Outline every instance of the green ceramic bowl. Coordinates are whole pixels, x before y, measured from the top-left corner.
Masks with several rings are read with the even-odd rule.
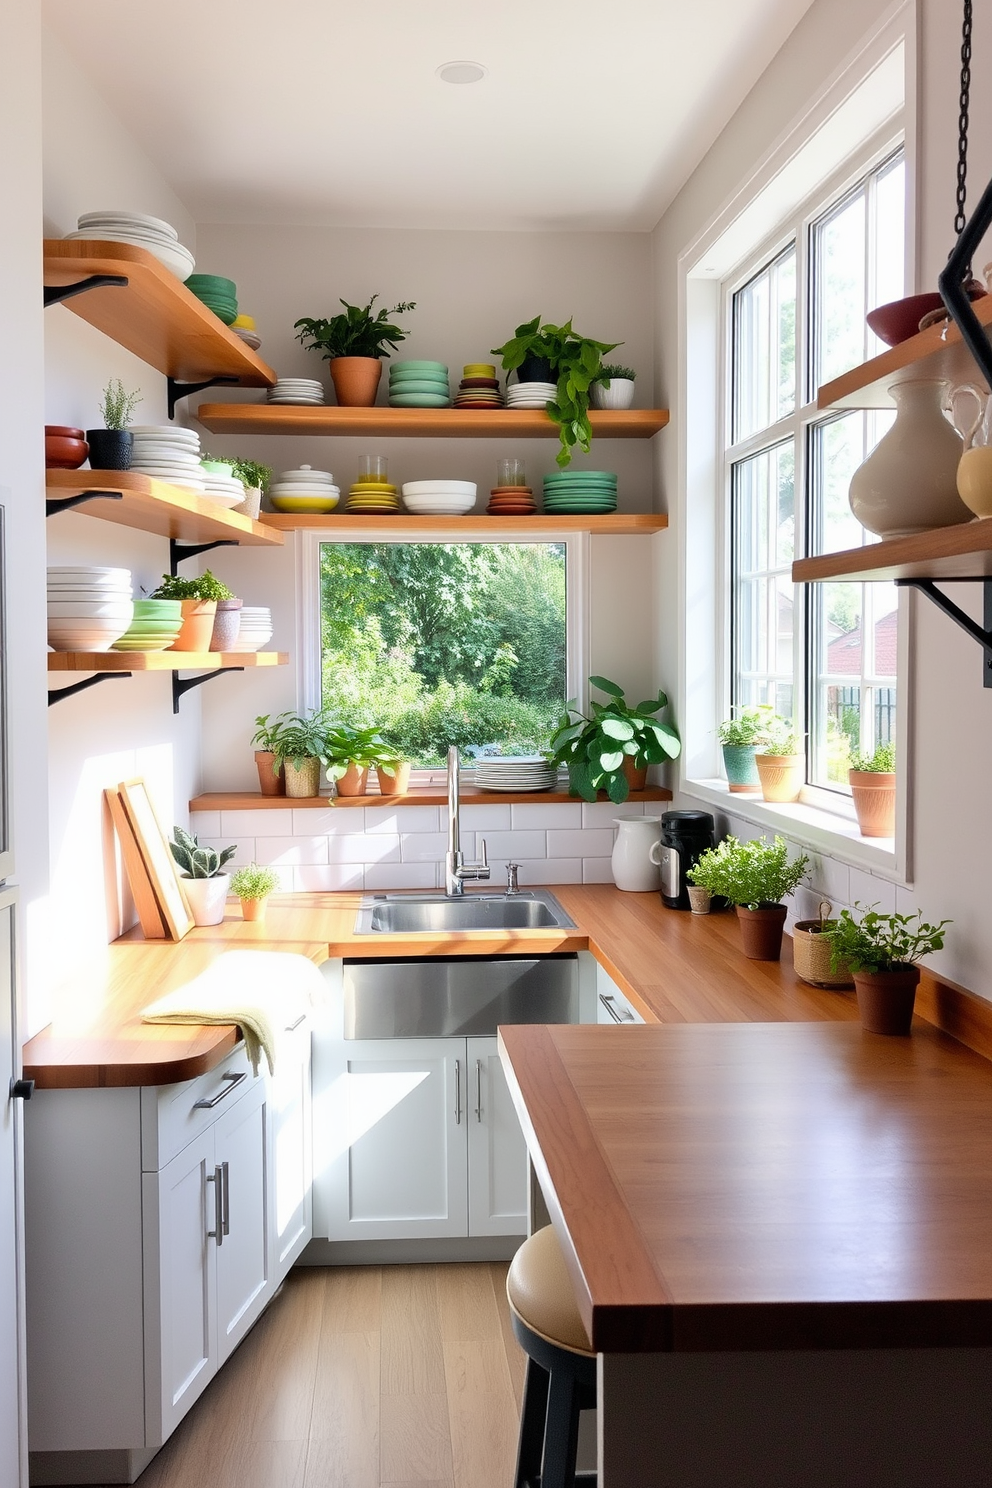
[[[198,289],[217,292],[221,294],[227,294],[232,297],[236,296],[237,288],[235,282],[229,278],[204,274],[193,274],[184,282],[194,291]]]
[[[390,363],[390,371],[411,371],[440,373],[447,377],[448,373],[448,366],[439,362],[423,360],[401,360]]]
[[[411,378],[402,380],[390,380],[390,396],[424,393],[449,397],[449,385],[443,381],[431,381]]]
[[[413,394],[391,394],[389,400],[390,406],[399,407],[421,407],[426,408],[445,407],[450,405],[450,397],[446,395],[425,393]]]

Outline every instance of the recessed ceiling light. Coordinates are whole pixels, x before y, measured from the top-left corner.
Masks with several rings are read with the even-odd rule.
[[[442,81],[452,84],[471,84],[482,80],[487,74],[487,69],[483,65],[473,61],[460,60],[446,63],[437,68],[436,74]]]

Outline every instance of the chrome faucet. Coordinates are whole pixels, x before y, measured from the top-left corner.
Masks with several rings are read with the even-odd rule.
[[[459,756],[458,748],[453,746],[448,749],[447,762],[448,833],[448,849],[445,856],[445,897],[461,897],[464,893],[465,880],[482,881],[490,879],[485,838],[481,841],[482,857],[479,863],[465,863],[460,845]]]

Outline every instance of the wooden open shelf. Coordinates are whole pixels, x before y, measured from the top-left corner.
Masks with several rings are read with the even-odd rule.
[[[216,540],[232,540],[241,545],[281,546],[285,539],[272,525],[255,521],[242,514],[221,507],[206,497],[135,472],[49,469],[46,473],[46,486],[50,499],[66,498],[90,490],[121,492],[122,500],[94,500],[72,509],[81,514],[186,542],[206,542]]]
[[[182,382],[197,381],[219,376],[232,376],[245,386],[272,386],[277,377],[271,368],[149,252],[135,245],[95,240],[46,240],[44,244],[44,286],[65,286],[95,274],[124,274],[129,285],[89,290],[64,302],[65,306],[160,372]]]
[[[921,378],[942,379],[954,384],[969,382],[984,386],[984,381],[974,360],[962,341],[960,331],[952,321],[918,333],[821,387],[817,399],[817,408],[891,408],[894,404],[887,388],[904,381]],[[972,308],[983,327],[992,327],[992,294],[972,302]]]
[[[310,407],[289,405],[208,403],[199,405],[195,416],[209,431],[219,434],[287,434],[331,436],[486,438],[557,438],[557,428],[543,410],[404,409],[387,407],[353,408],[332,406]],[[669,423],[668,410],[630,410],[622,411],[591,411],[590,420],[595,438],[649,438]]]
[[[420,534],[461,532],[486,534],[505,537],[508,532],[547,537],[551,540],[571,532],[588,532],[601,535],[624,535],[649,534],[668,528],[668,516],[662,513],[616,513],[586,516],[574,515],[564,516],[541,513],[520,517],[503,517],[471,514],[464,516],[414,516],[406,513],[386,514],[338,514],[318,515],[264,513],[261,524],[277,531],[314,530],[341,533],[373,529],[384,538]]]
[[[324,796],[300,798],[281,796],[266,796],[255,792],[205,793],[189,801],[189,811],[194,812],[269,809],[317,809],[332,806],[341,808],[407,806],[447,806],[446,789],[437,785],[413,787],[403,795],[385,795],[377,794],[355,797],[336,797]],[[575,803],[580,798],[561,791],[545,792],[491,792],[463,786],[460,792],[460,804],[524,804]],[[672,800],[672,792],[665,787],[648,787],[644,791],[632,791],[627,799],[632,802],[666,802]],[[600,800],[607,800],[605,793],[600,793]]]
[[[849,580],[873,581],[906,578],[946,580],[992,577],[992,518],[983,518],[950,527],[904,537],[892,538],[854,549],[797,561],[793,565],[792,578],[797,583]]]
[[[288,653],[261,652],[231,653],[200,653],[173,651],[139,652],[106,651],[102,652],[48,652],[48,672],[172,672],[182,670],[210,671],[215,670],[281,666],[288,663]]]

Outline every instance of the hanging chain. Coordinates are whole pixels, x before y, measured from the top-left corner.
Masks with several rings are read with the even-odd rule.
[[[955,238],[959,238],[966,224],[966,215],[965,211],[972,47],[972,0],[964,0],[964,7],[962,33],[959,108],[959,128],[956,197],[956,213],[954,221]],[[971,269],[970,264],[965,277],[970,279]]]

